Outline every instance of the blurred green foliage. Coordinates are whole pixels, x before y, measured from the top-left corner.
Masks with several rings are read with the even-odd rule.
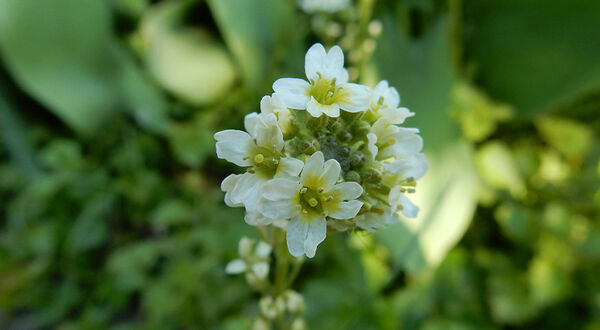
[[[241,278],[224,275],[225,264],[236,257],[238,238],[257,235],[243,220],[243,211],[225,207],[218,184],[234,168],[214,157],[214,131],[241,126],[243,115],[257,110],[261,95],[270,93],[272,80],[284,76],[303,76],[303,54],[313,41],[339,42],[344,48],[351,71],[366,84],[385,78],[401,92],[402,104],[417,113],[406,125],[420,127],[431,169],[420,184],[416,200],[422,211],[418,219],[404,221],[372,236],[361,232],[330,235],[314,260],[306,262],[295,287],[307,301],[306,319],[310,329],[395,329],[600,328],[600,61],[600,12],[598,2],[589,0],[383,1],[355,0],[356,7],[331,15],[308,15],[298,10],[294,1],[257,0],[161,1],[139,0],[5,0],[0,3],[0,215],[0,328],[29,329],[248,328],[257,312],[256,298]],[[382,24],[381,36],[372,37],[365,31],[373,18]],[[363,45],[376,42],[375,51]]]

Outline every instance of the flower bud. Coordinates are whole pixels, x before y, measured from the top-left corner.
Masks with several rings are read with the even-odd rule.
[[[371,127],[368,122],[367,122],[363,120],[359,120],[361,121],[357,121],[354,125],[353,131],[355,135],[360,136],[366,136],[366,134],[368,134],[371,128]]]
[[[286,306],[289,312],[293,314],[302,314],[304,311],[305,307],[304,300],[301,294],[298,293],[292,290],[287,290],[284,294]]]
[[[353,152],[350,156],[349,161],[350,159],[350,165],[354,168],[359,168],[363,165],[365,161],[365,157],[362,152],[356,151],[358,152]]]
[[[362,169],[361,174],[364,180],[370,183],[378,183],[382,180],[383,176],[383,168],[380,163],[376,162],[370,162]]]
[[[353,136],[348,130],[340,130],[336,135],[339,140],[343,142],[348,142],[352,140]]]
[[[305,154],[311,155],[312,154],[320,149],[320,143],[315,139],[309,139],[302,141],[300,145],[300,151]]]
[[[360,174],[356,171],[349,171],[345,173],[344,177],[345,181],[347,181],[360,182],[361,178]]]
[[[297,318],[292,322],[291,329],[294,330],[305,330],[306,328],[306,326],[304,320],[301,318]]]

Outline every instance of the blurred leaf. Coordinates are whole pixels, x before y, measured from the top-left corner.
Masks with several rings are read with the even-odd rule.
[[[519,324],[530,319],[536,315],[537,309],[535,305],[530,302],[527,287],[527,282],[513,270],[506,270],[502,273],[491,274],[487,283],[488,299],[493,319],[497,322],[512,324]]]
[[[230,92],[235,78],[235,71],[231,60],[223,47],[212,39],[206,32],[197,28],[183,27],[179,25],[191,2],[187,1],[170,1],[157,5],[144,16],[140,31],[145,49],[145,60],[150,71],[160,85],[181,99],[196,105],[203,105],[214,102]]]
[[[175,199],[170,200],[166,200],[155,209],[152,214],[151,218],[154,226],[166,226],[175,225],[183,223],[188,223],[193,217],[193,210],[186,203],[181,200]]]
[[[556,302],[564,298],[570,291],[569,275],[563,270],[544,259],[536,258],[530,263],[528,271],[528,276],[531,298],[531,304],[541,308]]]
[[[116,115],[118,107],[123,103],[134,108],[134,112],[144,125],[149,115],[141,112],[150,112],[157,116],[164,116],[164,110],[160,104],[150,104],[150,102],[162,102],[159,95],[138,78],[140,74],[125,53],[120,50],[111,33],[110,18],[105,2],[97,0],[84,1],[70,0],[45,0],[35,1],[8,0],[0,3],[0,48],[9,71],[24,89],[73,128],[84,133],[92,133],[105,124]],[[154,120],[149,126],[157,130],[160,125]]]
[[[7,67],[22,87],[73,127],[84,132],[92,131],[115,114],[117,98],[114,89],[111,85],[112,77],[117,72],[115,60],[110,55],[111,43],[109,31],[109,13],[101,1],[45,0],[36,1],[8,0],[0,3],[0,44]]]
[[[4,85],[0,84],[0,134],[2,142],[8,151],[11,158],[18,168],[26,174],[35,176],[40,173],[31,143],[26,135],[26,127],[16,110],[6,97]]]
[[[172,123],[169,129],[168,137],[169,141],[177,160],[188,166],[193,167],[200,165],[208,155],[214,153],[214,142],[212,129],[208,128],[205,118],[207,117],[198,114],[193,120],[183,123]]]
[[[493,187],[499,189],[507,189],[515,198],[522,198],[526,192],[526,187],[519,173],[514,159],[508,146],[502,142],[498,141],[491,141],[480,147],[475,156],[476,163],[478,171],[484,181]]]
[[[535,122],[538,130],[546,142],[556,149],[568,159],[573,161],[578,164],[583,160],[592,144],[593,134],[592,130],[586,125],[569,119],[554,117],[543,117]]]
[[[76,171],[82,166],[84,162],[81,151],[81,147],[76,141],[57,139],[50,142],[41,153],[41,161],[49,168],[56,171]]]
[[[471,32],[467,45],[470,52],[470,58],[474,63],[483,86],[493,97],[513,104],[522,116],[529,117],[537,113],[552,109],[570,102],[576,98],[600,89],[600,44],[594,32],[600,30],[600,2],[584,0],[522,0],[516,1],[489,0],[485,1],[464,1]]]
[[[471,163],[471,148],[463,143],[448,146],[444,154],[428,157],[431,164],[427,174],[419,182],[417,193],[410,197],[416,205],[420,206],[420,212],[416,219],[402,219],[400,224],[393,225],[381,231],[376,234],[383,243],[387,245],[393,258],[411,272],[419,272],[430,267],[434,267],[442,261],[445,255],[460,239],[466,230],[473,216],[476,198],[476,178]]]
[[[285,28],[292,29],[291,19],[294,8],[290,3],[278,0],[208,0],[212,14],[228,47],[233,54],[239,67],[245,83],[249,89],[255,92],[262,92],[263,84],[268,72],[275,48],[275,42],[288,37],[284,36],[292,31]]]
[[[104,242],[108,236],[109,230],[108,221],[109,223],[108,215],[112,205],[114,198],[105,194],[101,194],[96,197],[88,202],[88,203],[76,219],[68,235],[66,243],[68,251],[73,255],[87,251],[98,246]]]
[[[538,230],[537,222],[526,208],[519,205],[514,205],[513,203],[505,202],[497,207],[494,212],[495,218],[498,223],[503,234],[509,238],[514,240],[522,244],[526,244],[530,243],[530,240],[535,238]]]
[[[408,120],[407,126],[414,126],[419,128],[425,144],[424,151],[430,164],[430,168],[424,178],[420,180],[414,197],[409,196],[421,209],[419,216],[415,219],[404,219],[399,223],[377,233],[378,237],[389,247],[392,258],[414,273],[429,267],[437,265],[443,258],[448,250],[462,237],[472,217],[476,203],[476,181],[472,167],[471,148],[462,141],[457,126],[447,113],[453,77],[449,55],[448,39],[446,35],[447,22],[444,17],[439,18],[430,28],[421,40],[412,41],[388,16],[384,21],[384,29],[374,56],[376,66],[382,77],[398,89],[402,97],[402,103],[418,114],[414,118]]]
[[[513,110],[510,106],[502,104],[498,104],[489,100],[485,94],[467,83],[461,82],[455,85],[452,92],[452,103],[450,107],[450,111],[460,122],[462,131],[465,137],[472,141],[479,142],[486,138],[496,130],[497,123],[505,121],[512,117]]]

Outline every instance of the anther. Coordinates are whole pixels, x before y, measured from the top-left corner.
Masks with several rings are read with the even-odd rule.
[[[332,196],[328,196],[330,197],[327,197],[325,201],[328,202],[329,202],[333,201],[333,197]]]
[[[318,191],[318,193],[321,193],[325,190],[323,188],[319,188]]]
[[[306,188],[308,187],[303,187],[302,189],[301,187],[300,194],[302,194],[306,193],[308,189]]]

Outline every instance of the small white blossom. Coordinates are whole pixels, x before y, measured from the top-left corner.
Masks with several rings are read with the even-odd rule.
[[[270,296],[262,297],[259,303],[260,309],[262,314],[267,318],[272,320],[276,318],[280,315],[285,312],[285,300],[281,297],[274,298]]]
[[[279,178],[268,181],[263,187],[258,209],[264,216],[274,219],[291,219],[286,228],[287,234],[287,242],[290,253],[294,256],[305,254],[309,257],[314,257],[317,245],[326,238],[326,218],[341,219],[349,219],[355,217],[364,202],[356,200],[363,192],[363,188],[356,182],[349,182],[337,183],[341,170],[340,165],[334,158],[324,162],[323,153],[319,151],[313,154],[305,164],[300,177],[292,178]]]
[[[230,206],[244,206],[249,213],[255,210],[262,184],[273,177],[292,175],[297,175],[303,166],[302,162],[293,158],[284,157],[282,152],[284,145],[283,135],[278,125],[276,116],[271,113],[260,114],[252,113],[245,117],[245,127],[248,132],[236,130],[226,130],[218,132],[214,136],[217,141],[216,146],[216,151],[219,158],[227,160],[239,166],[250,167],[249,172],[239,175],[232,174],[223,181],[221,188],[226,192],[225,203]]]
[[[305,109],[314,117],[319,117],[324,114],[330,117],[340,117],[340,109],[350,112],[358,112],[366,110],[369,106],[370,98],[370,90],[365,86],[348,82],[348,71],[343,67],[344,61],[344,56],[340,46],[333,46],[327,53],[322,44],[316,43],[309,49],[305,57],[305,72],[309,82],[296,78],[281,78],[274,82],[273,87],[275,93],[288,108],[301,110]]]
[[[321,11],[325,12],[332,13],[348,8],[350,5],[350,0],[299,0],[299,4],[300,8],[307,13],[312,13]]]
[[[239,243],[238,251],[241,258],[229,262],[226,267],[225,272],[229,274],[236,274],[249,272],[260,280],[265,279],[269,272],[269,257],[272,249],[270,245],[260,240],[257,245],[255,240],[243,236]]]

